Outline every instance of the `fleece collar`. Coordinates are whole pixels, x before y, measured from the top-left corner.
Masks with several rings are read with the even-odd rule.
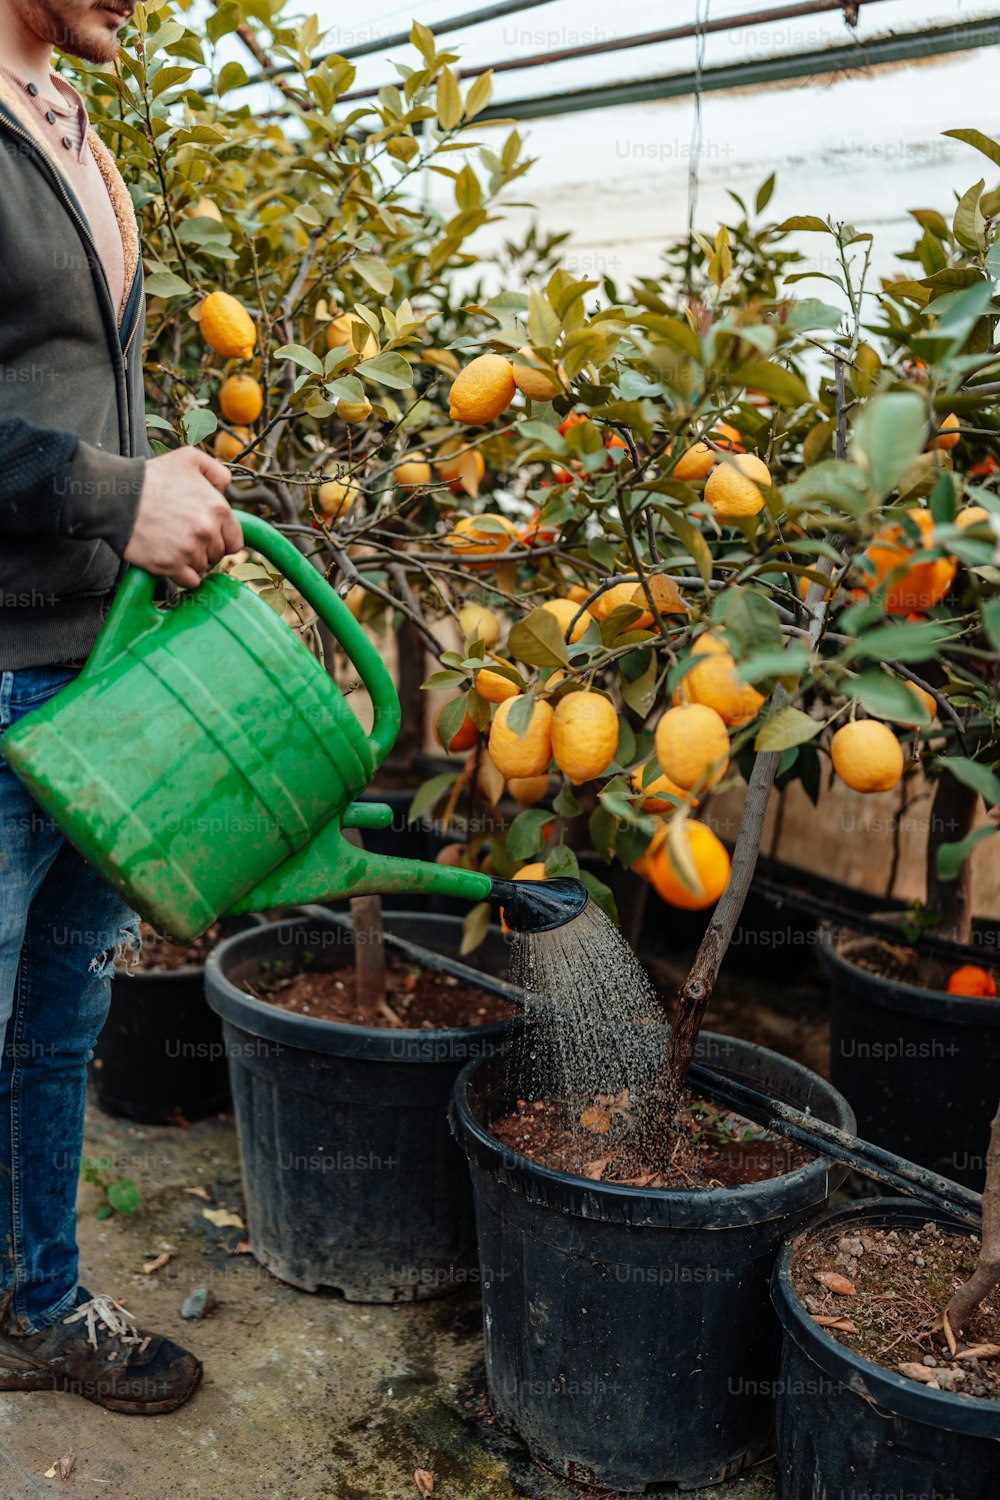
[[[122,302],[117,311],[120,320],[139,264],[139,234],[132,200],[110,152],[92,127],[88,125],[87,138],[94,158],[106,184],[119,226],[123,243],[125,271]],[[32,116],[32,111],[25,108],[19,90],[4,74],[0,73],[0,102],[29,136],[65,183],[59,160]],[[72,190],[67,182],[67,187],[72,196]]]

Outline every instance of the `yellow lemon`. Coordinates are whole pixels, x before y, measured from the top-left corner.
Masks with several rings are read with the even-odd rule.
[[[562,386],[558,379],[546,370],[538,367],[538,357],[528,345],[518,350],[518,357],[529,362],[525,364],[514,363],[512,372],[515,384],[522,393],[531,400],[540,402],[549,401],[561,392]]]
[[[256,327],[250,315],[239,301],[226,292],[214,291],[205,298],[201,306],[200,329],[202,336],[213,350],[227,358],[249,359],[252,355],[256,344]]]
[[[541,608],[556,618],[561,632],[564,636],[570,625],[579,612],[580,616],[573,628],[569,639],[573,643],[579,640],[591,622],[591,615],[586,609],[580,614],[581,606],[569,599],[553,599],[545,602]]]
[[[734,660],[724,642],[707,633],[698,638],[692,651],[700,660],[685,676],[684,681],[688,701],[715,709],[727,725],[740,727],[746,725],[755,717],[765,700],[756,689],[741,680]]]
[[[503,413],[510,404],[516,389],[514,375],[508,361],[498,354],[486,353],[472,360],[455,379],[450,392],[450,415],[452,419],[472,425],[479,425],[489,422]]]
[[[831,756],[836,774],[852,789],[864,793],[887,792],[897,785],[903,773],[904,761],[902,746],[892,730],[877,720],[856,720],[843,726],[834,735],[831,744]]]
[[[547,775],[541,774],[536,776],[526,777],[513,777],[508,780],[507,789],[511,796],[522,806],[530,806],[536,804],[545,796],[548,789],[549,779]]]
[[[492,559],[495,555],[507,551],[516,535],[516,528],[510,520],[495,513],[488,513],[480,516],[462,516],[456,522],[453,530],[445,539],[446,544],[457,554],[463,557]],[[483,522],[491,523],[483,526]]]
[[[355,314],[345,313],[326,324],[326,341],[328,349],[348,347],[357,354],[359,359],[369,359],[378,352],[378,344],[367,322]],[[354,333],[355,328],[361,330],[361,350],[358,354]]]
[[[492,722],[489,738],[489,751],[494,763],[505,778],[515,777],[519,778],[539,776],[548,769],[552,756],[552,731],[553,709],[546,701],[537,701],[533,704],[530,717],[522,737],[508,722],[515,700],[509,697],[498,706]]]
[[[580,784],[602,774],[614,760],[619,734],[618,716],[613,704],[599,693],[581,691],[567,693],[558,703],[552,722],[552,750],[557,764],[573,784]]]
[[[507,700],[520,694],[521,690],[515,683],[501,674],[483,667],[476,674],[474,680],[474,688],[481,698],[491,703],[500,704]]]
[[[238,427],[231,433],[221,429],[216,432],[213,447],[214,454],[221,462],[232,463],[243,450],[252,440],[253,435],[247,427]],[[247,454],[238,461],[247,466],[252,466],[253,454]]]
[[[691,819],[685,824],[684,837],[701,886],[701,894],[695,894],[681,880],[670,858],[667,830],[659,830],[644,860],[644,872],[659,896],[668,904],[684,910],[700,910],[712,905],[719,899],[728,884],[731,866],[728,852],[715,833],[706,824]]]
[[[243,373],[235,373],[224,381],[219,392],[219,403],[224,417],[231,424],[249,425],[257,420],[263,409],[263,392],[258,382],[253,376]]]
[[[334,519],[348,515],[361,500],[361,490],[358,484],[351,479],[341,477],[324,482],[317,491],[317,501],[320,508],[326,515]]]
[[[734,453],[725,457],[715,468],[706,483],[704,494],[716,515],[724,519],[755,515],[763,508],[764,499],[759,486],[770,486],[771,476],[766,464],[754,455]]]
[[[666,710],[656,727],[655,740],[657,758],[664,773],[685,790],[700,786],[711,787],[723,778],[728,767],[729,737],[725,722],[715,709],[702,704],[687,703]]]
[[[499,638],[501,626],[498,618],[494,612],[484,606],[476,604],[468,604],[458,610],[458,620],[465,639],[481,639],[487,649],[492,648]]]
[[[429,485],[432,480],[432,470],[423,453],[414,453],[403,458],[393,471],[394,483],[403,488],[417,488]]]
[[[699,441],[683,452],[672,470],[671,477],[680,481],[691,483],[706,477],[713,469],[715,462],[715,452],[705,441]]]

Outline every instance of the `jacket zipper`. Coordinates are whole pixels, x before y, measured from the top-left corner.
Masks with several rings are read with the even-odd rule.
[[[78,225],[85,239],[93,251],[94,261],[98,269],[108,297],[108,302],[113,306],[109,285],[88,226],[69,195],[57,172],[52,171],[47,161],[40,157],[32,137],[4,113],[2,117],[2,124],[13,133],[19,136],[29,145],[34,159],[41,160],[49,172],[62,199]],[[124,369],[127,373],[127,353],[138,325],[136,319],[124,349],[116,337],[115,344],[122,356]],[[127,382],[126,380],[125,397],[125,406],[127,418],[127,447],[132,450],[132,415],[129,409]],[[130,299],[141,270],[137,267],[126,303],[126,308]]]

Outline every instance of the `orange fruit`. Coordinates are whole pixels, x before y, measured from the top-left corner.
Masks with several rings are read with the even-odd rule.
[[[957,560],[946,557],[920,562],[907,567],[889,585],[883,597],[885,613],[905,615],[925,610],[944,599],[957,573]],[[918,549],[902,524],[894,523],[881,529],[863,555],[874,567],[874,572],[865,572],[861,579],[863,587],[872,593],[892,574],[904,566]],[[929,510],[913,508],[905,513],[918,529],[922,548],[933,545],[933,520]]]
[[[497,643],[501,627],[499,619],[493,611],[479,604],[468,604],[458,610],[458,621],[466,640],[481,639],[487,649],[491,648]]]
[[[697,872],[702,894],[695,894],[681,880],[670,858],[667,829],[658,830],[645,857],[646,876],[659,896],[668,904],[684,910],[700,910],[712,905],[719,899],[728,884],[730,872],[730,857],[724,845],[708,826],[695,820],[688,820],[684,831],[690,856]]]
[[[939,449],[948,450],[957,446],[961,435],[959,418],[954,412],[946,417],[933,441],[933,446]]]
[[[569,638],[571,643],[578,641],[591,622],[592,615],[587,609],[580,613],[581,606],[569,599],[559,598],[545,601],[540,607],[555,618],[564,637],[574,619],[579,613],[579,618],[573,628]]]
[[[741,680],[735,661],[723,641],[709,634],[702,634],[694,644],[693,654],[700,659],[683,678],[687,701],[714,708],[728,726],[742,727],[753,719],[765,701],[763,696],[755,688]]]
[[[970,506],[956,515],[956,524],[963,530],[971,526],[985,522],[990,522],[992,514],[981,506]]]
[[[402,488],[417,488],[429,485],[432,480],[432,470],[423,453],[418,452],[405,456],[395,468],[393,472],[395,483]]]
[[[213,451],[216,458],[225,463],[231,463],[237,460],[237,457],[252,440],[253,436],[249,428],[238,427],[231,433],[221,429],[217,431],[213,445]],[[241,464],[252,466],[253,454],[247,454],[238,460]]]
[[[718,445],[727,447],[731,451],[735,453],[744,453],[745,449],[741,434],[732,424],[722,421],[716,423],[709,435]]]
[[[693,805],[697,805],[696,799],[689,799],[687,792],[662,773],[643,787],[643,766],[630,773],[630,783],[635,791],[642,794],[643,799],[640,805],[640,810],[647,813],[661,813],[670,814],[676,811],[677,803],[667,800],[671,796],[682,802],[688,801]]]
[[[953,971],[948,980],[947,989],[949,994],[986,998],[996,998],[997,992],[995,981],[987,971],[975,965],[964,965]]]
[[[449,743],[445,745],[439,726],[440,717],[447,705],[443,705],[437,717],[434,730],[436,739],[448,753],[455,753],[465,751],[470,749],[477,743],[479,732],[477,727],[470,715],[467,707],[462,721],[459,727],[453,734]]]
[[[1000,462],[992,455],[988,455],[984,458],[976,462],[968,471],[970,478],[988,477],[992,474],[1000,471]]]
[[[760,486],[770,487],[771,477],[766,464],[756,456],[744,453],[734,453],[733,456],[725,456],[717,465],[706,482],[704,496],[717,516],[724,519],[755,515],[763,508],[764,500]]]
[[[347,516],[357,506],[361,499],[361,490],[359,484],[348,478],[340,477],[325,482],[319,486],[317,493],[317,502],[321,510],[333,519]]]
[[[613,761],[617,747],[619,732],[618,716],[613,704],[598,692],[579,691],[568,693],[559,700],[552,721],[552,752],[556,763],[573,784],[580,784],[602,774]]]
[[[507,789],[511,796],[522,806],[532,806],[543,798],[548,790],[549,780],[548,775],[540,774],[532,777],[513,777],[508,779]]]
[[[250,359],[254,351],[257,333],[255,324],[243,305],[234,297],[224,291],[213,291],[202,301],[199,324],[201,335],[213,350],[227,358]]]
[[[464,367],[453,383],[450,392],[449,415],[454,420],[473,425],[482,425],[501,415],[509,406],[517,388],[510,363],[502,355],[487,353],[477,357]]]
[[[887,792],[898,783],[902,775],[904,763],[902,746],[893,731],[879,721],[868,719],[845,724],[835,733],[831,742],[831,756],[836,774],[852,789],[864,793]]]
[[[516,528],[510,520],[495,513],[488,513],[478,516],[462,516],[455,523],[453,531],[444,539],[453,552],[463,558],[494,560],[496,556],[508,550],[512,541],[516,536]],[[483,526],[483,521],[488,521],[496,525]]]
[[[465,492],[474,496],[478,495],[479,485],[486,472],[485,460],[478,449],[460,450],[465,446],[460,439],[443,446],[436,461],[439,476],[454,494]]]
[[[507,723],[515,700],[508,698],[499,705],[493,718],[489,738],[489,751],[494,764],[505,778],[523,778],[540,776],[547,771],[552,757],[552,730],[553,710],[547,701],[537,701],[533,704],[529,720],[523,736]]]
[[[256,421],[263,410],[263,392],[257,380],[251,375],[240,372],[227,377],[220,388],[219,395],[220,410],[228,423],[246,426]]]
[[[728,767],[730,742],[726,724],[716,709],[703,704],[685,703],[667,710],[660,719],[655,732],[656,755],[663,772],[676,784],[687,790],[697,787],[711,787],[723,778]]]

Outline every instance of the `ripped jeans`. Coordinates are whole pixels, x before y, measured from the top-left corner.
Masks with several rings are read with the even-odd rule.
[[[108,1010],[115,951],[138,948],[136,915],[68,843],[3,762],[0,739],[0,1206],[0,1325],[28,1334],[52,1323],[77,1301],[78,1261],[75,1227],[88,1063]],[[0,672],[0,733],[72,680],[77,672],[63,666]]]

